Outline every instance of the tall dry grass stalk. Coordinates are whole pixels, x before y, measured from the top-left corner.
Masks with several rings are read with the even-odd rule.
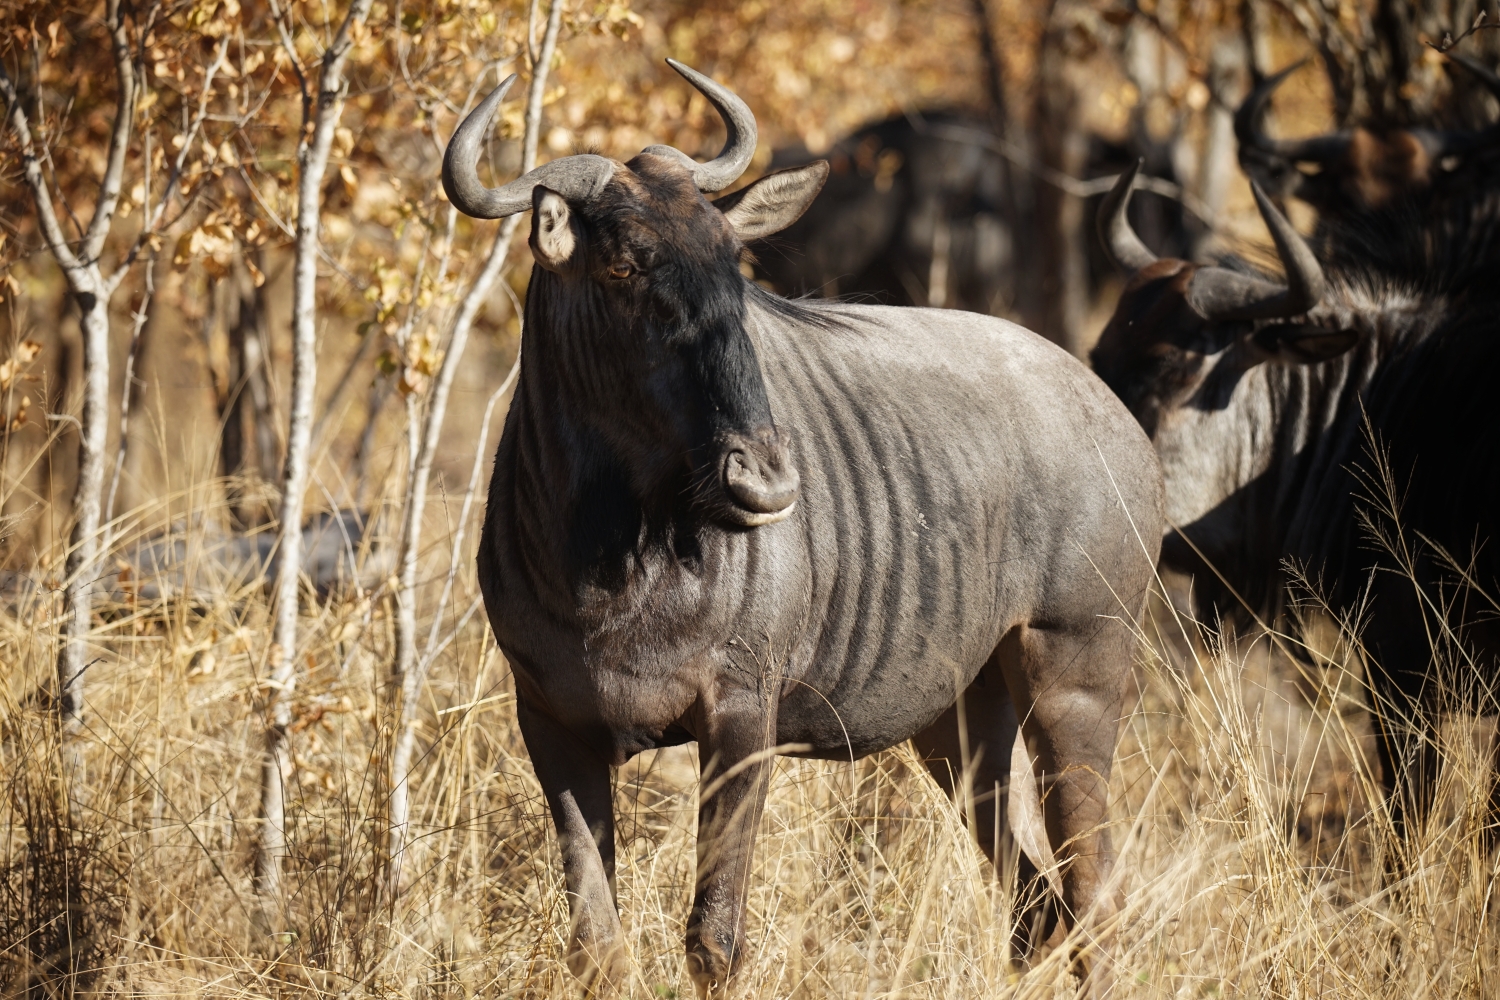
[[[577,991],[562,961],[568,915],[550,821],[517,732],[509,673],[480,619],[455,614],[473,600],[474,580],[465,568],[438,629],[445,643],[420,698],[402,895],[382,891],[387,842],[381,695],[395,639],[389,594],[350,594],[302,607],[303,679],[290,703],[284,917],[272,933],[257,919],[252,877],[261,754],[260,725],[272,616],[263,580],[186,605],[118,599],[91,639],[111,653],[93,668],[88,811],[69,817],[55,721],[29,697],[48,670],[58,607],[46,591],[8,594],[0,619],[0,779],[0,992],[7,996],[110,994],[564,997]],[[1127,907],[1117,929],[1121,997],[1495,996],[1495,861],[1481,833],[1490,774],[1484,729],[1458,716],[1433,721],[1445,762],[1433,817],[1398,843],[1379,803],[1355,638],[1329,623],[1310,630],[1311,663],[1296,668],[1257,635],[1235,639],[1188,627],[1157,607],[1137,671],[1138,695],[1124,724],[1112,811]],[[1022,967],[1011,953],[1013,890],[996,881],[953,808],[905,746],[854,764],[776,761],[750,893],[748,950],[737,989],[750,998],[1069,996],[1062,950]],[[616,774],[621,904],[630,948],[630,996],[691,997],[681,944],[692,892],[698,770],[691,748],[646,753]],[[209,526],[218,515],[203,491],[162,510],[134,510],[115,527],[123,543],[175,520]],[[444,587],[450,559],[437,525],[456,531],[458,519],[434,501],[431,587]],[[1387,858],[1409,858],[1399,882],[1381,875]],[[465,545],[472,545],[479,511],[470,509]]]

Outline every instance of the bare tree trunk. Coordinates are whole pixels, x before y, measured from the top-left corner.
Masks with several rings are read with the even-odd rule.
[[[986,69],[984,87],[990,106],[990,117],[997,134],[1004,137],[1008,129],[1009,117],[1006,97],[1004,51],[1003,42],[997,38],[988,0],[971,0],[971,9],[977,24],[977,34],[982,61]]]
[[[265,520],[261,504],[245,494],[244,479],[253,477],[267,483],[276,481],[277,452],[269,393],[263,363],[262,340],[263,291],[248,268],[236,267],[234,275],[234,311],[227,324],[227,361],[226,392],[218,401],[221,432],[219,456],[222,475],[231,480],[228,499],[234,520],[244,527]]]
[[[1266,77],[1277,70],[1271,44],[1273,37],[1271,26],[1265,7],[1267,0],[1245,0],[1241,15],[1242,36],[1248,59],[1251,87],[1256,86]]]
[[[155,288],[155,272],[158,262],[153,257],[147,264],[145,271],[145,284],[141,303],[132,318],[132,328],[122,385],[117,450],[104,506],[105,540],[101,546],[102,556],[108,559],[118,488],[128,460],[130,425],[140,397],[135,390],[146,335],[151,319]]]
[[[997,138],[1029,156],[1030,140],[1024,121],[1016,122],[1012,118],[1009,95],[1007,90],[1006,39],[999,33],[990,0],[971,0],[972,11],[977,22],[981,56],[986,69],[985,88],[989,101],[991,126]],[[1030,176],[1009,158],[1003,160],[1004,181],[1003,218],[1012,248],[1020,246],[1019,234],[1030,231],[1028,220],[1033,204]],[[1011,273],[1006,280],[1005,294],[1011,309],[1026,323],[1036,326],[1034,295],[1023,293],[1029,285],[1027,256],[1012,252],[1009,265]]]
[[[96,575],[108,428],[109,350],[108,293],[97,279],[85,283],[92,288],[73,292],[81,312],[84,390],[79,439],[78,473],[73,500],[73,527],[66,569],[66,638],[59,662],[59,685],[62,709],[70,731],[82,727],[83,675],[88,665],[87,640],[92,627],[93,589]]]
[[[255,446],[256,468],[263,483],[274,483],[282,466],[281,450],[277,430],[274,395],[272,391],[270,337],[266,308],[266,295],[263,285],[255,288],[249,299],[242,299],[242,310],[248,301],[252,308],[252,315],[243,321],[242,365],[253,410],[253,434]],[[264,274],[265,261],[261,260],[258,264]]]
[[[1244,83],[1247,55],[1242,38],[1226,34],[1216,42],[1209,61],[1209,87],[1216,99],[1206,110],[1205,137],[1197,184],[1199,200],[1215,218],[1222,218],[1229,188],[1237,172],[1236,156],[1237,144],[1234,137],[1232,108],[1237,107],[1246,90]],[[1205,227],[1195,242],[1194,255],[1201,259],[1215,238],[1214,230]]]
[[[1076,355],[1081,353],[1088,306],[1088,279],[1085,234],[1093,228],[1085,226],[1085,200],[1057,185],[1043,183],[1036,186],[1034,231],[1039,244],[1039,287],[1038,331]],[[1036,125],[1040,157],[1044,167],[1067,177],[1081,177],[1088,162],[1088,136],[1079,123],[1076,70],[1066,49],[1065,38],[1069,3],[1059,3],[1045,32],[1040,55],[1040,79]]]
[[[245,342],[247,338],[247,327],[254,323],[257,309],[253,286],[249,284],[243,268],[237,266],[232,270],[233,293],[226,322],[226,357],[225,392],[215,401],[220,424],[219,463],[221,475],[230,481],[227,492],[230,508],[235,520],[241,522],[242,489],[232,478],[244,475],[249,451],[246,427],[252,416],[247,402],[250,395],[245,363]]]
[[[388,688],[398,700],[395,742],[391,759],[389,821],[389,888],[392,898],[400,893],[402,868],[409,829],[409,785],[415,744],[417,700],[431,657],[418,661],[416,650],[416,589],[423,516],[431,468],[439,443],[447,402],[474,320],[504,266],[510,246],[523,215],[513,215],[503,223],[484,266],[460,304],[441,369],[433,385],[423,432],[408,485],[400,555],[400,585],[397,593],[396,652]],[[553,0],[539,53],[533,65],[526,109],[521,174],[535,167],[546,83],[560,31],[562,0]],[[535,26],[528,25],[528,38]]]
[[[316,286],[322,184],[342,106],[345,61],[352,46],[351,28],[366,18],[372,0],[354,0],[322,58],[315,97],[306,91],[306,76],[298,70],[304,86],[304,132],[297,151],[299,177],[292,306],[293,359],[291,400],[278,539],[280,558],[275,588],[275,617],[266,724],[266,752],[262,775],[261,830],[256,852],[255,877],[257,890],[269,901],[279,900],[281,889],[281,861],[286,849],[284,780],[289,770],[288,734],[296,675],[303,502],[310,475],[310,444],[316,384]],[[285,49],[295,67],[301,62],[283,21],[280,6],[273,2],[271,8],[281,30]]]
[[[117,105],[104,172],[91,221],[76,252],[71,248],[58,221],[24,109],[14,85],[0,64],[0,92],[9,107],[9,119],[22,151],[23,172],[32,193],[43,237],[63,272],[71,294],[80,309],[83,355],[84,388],[79,439],[79,467],[73,502],[73,526],[66,566],[64,634],[57,667],[57,703],[66,733],[75,734],[82,729],[83,676],[88,664],[87,640],[92,624],[93,590],[96,575],[108,423],[109,361],[109,300],[123,278],[129,262],[107,277],[101,269],[100,258],[118,203],[136,99],[136,79],[119,0],[107,0],[105,21],[111,35],[117,88]]]

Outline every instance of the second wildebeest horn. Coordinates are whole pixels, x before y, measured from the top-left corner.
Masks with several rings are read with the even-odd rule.
[[[1133,166],[1121,174],[1101,205],[1096,221],[1099,238],[1106,252],[1117,268],[1130,275],[1157,261],[1158,257],[1147,248],[1130,226],[1127,215],[1133,185],[1144,161],[1138,160]]]
[[[743,174],[755,152],[757,140],[757,127],[752,111],[739,97],[707,76],[669,57],[666,62],[696,89],[715,107],[726,127],[726,142],[719,156],[701,165],[675,147],[661,145],[650,146],[641,152],[677,158],[692,174],[696,187],[703,192],[716,192],[728,187]]]
[[[1329,162],[1345,155],[1351,140],[1350,134],[1342,131],[1298,140],[1273,139],[1260,130],[1260,123],[1272,93],[1292,74],[1306,64],[1304,60],[1268,77],[1252,90],[1237,110],[1234,119],[1234,132],[1242,150],[1248,149],[1293,161]]]
[[[1322,270],[1309,247],[1256,182],[1250,183],[1262,217],[1269,229],[1288,278],[1285,286],[1221,267],[1200,267],[1193,275],[1187,292],[1189,303],[1201,315],[1210,320],[1241,320],[1280,318],[1304,314],[1321,300],[1326,285]],[[1122,174],[1101,205],[1097,221],[1100,238],[1112,261],[1130,276],[1158,260],[1129,225],[1127,213],[1132,185],[1141,166],[1140,162]]]
[[[512,73],[458,126],[447,147],[442,168],[442,183],[450,202],[461,212],[475,218],[501,218],[532,209],[532,190],[539,185],[557,192],[565,198],[585,200],[597,195],[613,175],[614,163],[607,158],[591,154],[574,155],[551,161],[499,187],[487,189],[479,179],[477,168],[479,156],[499,105],[516,79]]]
[[[1283,286],[1221,267],[1202,267],[1194,273],[1187,292],[1188,301],[1199,314],[1210,320],[1244,320],[1285,318],[1304,314],[1318,304],[1324,294],[1325,282],[1322,270],[1311,250],[1258,184],[1252,180],[1251,187],[1260,212],[1270,232],[1287,275],[1287,285]]]

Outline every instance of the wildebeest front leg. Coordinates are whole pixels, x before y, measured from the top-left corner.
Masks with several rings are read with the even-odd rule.
[[[518,698],[518,716],[523,738],[555,822],[569,902],[571,925],[566,964],[592,994],[605,994],[623,983],[626,969],[622,932],[615,897],[615,853],[612,790],[608,763],[555,720]]]
[[[701,997],[721,992],[739,959],[743,946],[745,898],[755,842],[771,769],[769,749],[775,729],[774,710],[769,714],[747,694],[745,706],[716,705],[699,721],[697,732],[702,769],[697,846],[696,892],[687,930],[687,957],[689,970]]]

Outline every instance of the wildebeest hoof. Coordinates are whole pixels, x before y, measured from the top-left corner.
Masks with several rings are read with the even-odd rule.
[[[581,941],[575,938],[571,943],[566,963],[570,971],[581,983],[585,997],[612,997],[619,994],[628,977],[628,965],[624,949],[618,938],[607,941]]]
[[[687,952],[688,971],[696,986],[700,1000],[723,997],[733,966],[731,955],[737,950],[719,942],[700,938],[689,941]]]

